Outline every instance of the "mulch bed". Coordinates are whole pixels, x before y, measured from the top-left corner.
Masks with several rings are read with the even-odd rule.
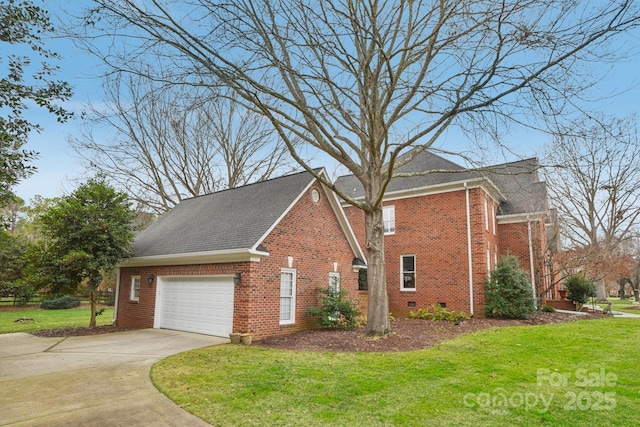
[[[57,329],[39,330],[30,332],[30,334],[41,337],[62,337],[77,336],[96,335],[131,330],[131,328],[121,328],[110,325],[102,325],[94,328],[84,327],[76,327]]]
[[[550,313],[542,312],[527,320],[516,320],[477,318],[464,321],[458,325],[452,322],[414,319],[397,319],[391,324],[392,332],[387,337],[374,339],[365,337],[363,327],[350,330],[308,330],[253,342],[255,346],[292,350],[348,352],[401,352],[428,348],[461,335],[489,328],[509,326],[522,326],[563,323],[577,320],[602,318],[606,316],[595,314],[583,316],[561,313]],[[130,329],[106,325],[93,328],[83,327],[33,331],[31,334],[42,337],[60,337],[93,335],[125,331]]]
[[[594,315],[584,316],[560,313],[550,313],[542,312],[527,320],[516,320],[477,318],[467,320],[458,325],[452,322],[414,319],[396,319],[391,325],[392,332],[387,337],[374,339],[364,337],[364,328],[358,328],[346,331],[338,330],[309,330],[253,342],[256,346],[294,350],[323,351],[350,352],[401,352],[428,348],[461,335],[489,328],[509,326],[523,326],[564,323],[576,320],[604,318],[602,315]]]

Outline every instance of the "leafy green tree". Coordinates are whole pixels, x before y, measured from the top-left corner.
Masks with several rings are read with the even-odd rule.
[[[568,290],[567,299],[577,304],[577,309],[580,310],[585,303],[588,302],[589,298],[596,295],[596,290],[595,285],[581,274],[573,274],[567,278],[564,284],[565,288]]]
[[[23,241],[27,242],[34,243],[42,239],[43,234],[42,229],[43,227],[40,218],[52,207],[59,203],[59,198],[47,198],[37,195],[30,201],[28,206],[22,207],[20,210],[21,215],[17,218],[13,234]]]
[[[0,221],[4,221],[4,224],[0,223],[0,227],[4,226],[11,234],[14,234],[17,223],[19,216],[19,214],[23,211],[25,203],[23,199],[14,195],[7,198],[4,204],[0,203]]]
[[[26,246],[21,241],[6,230],[0,229],[0,296],[10,296],[14,298],[14,304],[24,305],[33,295],[33,289],[25,282],[20,280],[23,274],[26,262],[25,254]]]
[[[533,292],[527,272],[520,268],[518,260],[515,256],[504,256],[497,264],[495,270],[491,272],[490,277],[484,284],[485,294],[485,306],[484,310],[487,317],[497,317],[526,319],[535,312],[535,308]]]
[[[31,131],[41,129],[39,125],[31,122],[24,117],[23,112],[28,109],[37,106],[44,108],[57,117],[58,121],[63,122],[73,115],[55,102],[68,100],[72,93],[70,85],[64,81],[55,80],[53,76],[58,67],[51,64],[52,60],[57,60],[59,56],[45,47],[42,39],[43,35],[55,31],[46,11],[27,0],[19,2],[10,0],[0,2],[0,42],[4,42],[0,51],[0,125],[0,202],[6,201],[11,195],[11,188],[34,171],[34,167],[28,163],[36,157],[36,152],[21,150]],[[28,50],[40,59],[40,61],[17,52]],[[28,73],[32,65],[40,63],[40,67]]]
[[[41,285],[47,285],[49,294],[60,295],[77,291],[81,285],[86,285],[89,291],[91,304],[91,315],[90,328],[95,326],[97,290],[105,273],[111,271],[120,259],[130,254],[130,248],[134,235],[131,228],[134,217],[127,194],[118,192],[101,179],[101,178],[89,180],[70,195],[62,198],[40,218],[43,228],[44,238],[36,251],[34,272]]]

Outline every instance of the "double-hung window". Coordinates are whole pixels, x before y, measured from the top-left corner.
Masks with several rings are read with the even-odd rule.
[[[283,269],[281,270],[280,293],[280,324],[291,324],[295,323],[295,305],[296,283],[296,269]]]
[[[133,276],[131,282],[131,287],[130,300],[133,301],[139,301],[139,297],[140,291],[141,280],[140,276]]]
[[[401,290],[416,291],[416,259],[415,255],[402,255],[401,258]]]
[[[392,206],[383,206],[383,215],[384,233],[385,235],[390,234],[395,234],[395,206],[391,205]]]
[[[329,275],[329,287],[337,293],[340,289],[340,273],[338,272],[330,272]]]

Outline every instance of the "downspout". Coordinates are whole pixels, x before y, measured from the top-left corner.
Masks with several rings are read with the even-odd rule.
[[[120,268],[119,266],[116,270],[116,291],[114,307],[114,314],[113,318],[112,323],[114,326],[116,324],[118,309],[119,294],[120,282]]]
[[[473,317],[474,313],[474,307],[473,284],[473,275],[472,252],[471,222],[470,213],[470,202],[469,189],[466,181],[464,184],[466,200],[466,210],[467,232],[468,258],[469,287],[470,309],[470,313]]]
[[[535,284],[535,274],[534,267],[533,248],[532,235],[531,224],[531,220],[527,217],[528,237],[529,251],[530,263],[531,279],[531,283],[534,299],[534,304],[537,309],[537,296]]]

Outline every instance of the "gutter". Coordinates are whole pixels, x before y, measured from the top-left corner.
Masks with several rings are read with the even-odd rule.
[[[114,315],[112,321],[112,325],[116,324],[118,309],[119,292],[120,284],[120,267],[116,267],[116,290],[114,308]]]
[[[470,313],[473,317],[474,314],[474,308],[473,285],[473,275],[472,252],[471,222],[470,213],[470,203],[469,188],[466,181],[464,184],[466,201],[466,210],[467,232],[468,260],[469,286]]]
[[[259,262],[262,257],[269,256],[270,253],[257,248],[244,248],[239,249],[212,251],[161,255],[134,257],[122,260],[117,267],[165,266],[163,265],[182,265],[212,263],[233,262],[241,262],[246,261],[255,262]]]
[[[529,250],[530,264],[531,280],[531,284],[533,292],[534,302],[535,307],[537,308],[537,297],[535,285],[535,273],[534,269],[533,248],[532,236],[531,223],[531,219],[527,217],[528,240]]]

